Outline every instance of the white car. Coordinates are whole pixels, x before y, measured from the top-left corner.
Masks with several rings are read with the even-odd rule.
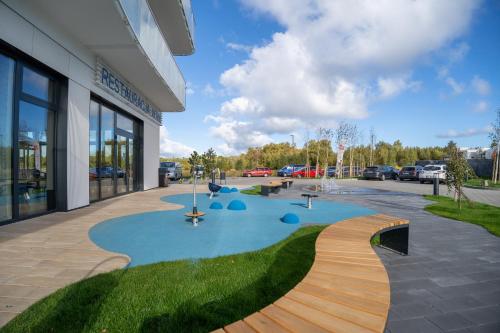
[[[447,166],[443,164],[444,165],[428,165],[423,168],[419,175],[419,180],[422,185],[425,182],[433,182],[434,177],[435,178],[439,178],[439,182],[445,182],[446,178],[446,176]]]

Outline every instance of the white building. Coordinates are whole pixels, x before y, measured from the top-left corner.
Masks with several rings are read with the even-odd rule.
[[[194,24],[190,0],[0,0],[0,224],[7,223],[50,212],[70,210],[88,205],[95,201],[130,192],[150,189],[158,186],[159,132],[162,112],[176,112],[185,110],[185,81],[172,55],[188,55],[194,53]]]
[[[463,156],[467,159],[491,159],[492,148],[469,148],[463,147],[459,150],[465,155]]]

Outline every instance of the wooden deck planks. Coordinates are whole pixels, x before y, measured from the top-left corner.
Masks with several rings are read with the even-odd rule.
[[[370,240],[377,232],[391,227],[410,223],[406,220],[382,214],[346,219],[330,226],[318,236],[316,243],[316,255],[315,260],[308,274],[298,285],[284,296],[265,308],[241,320],[216,331],[232,333],[261,332],[384,332],[390,304],[390,288],[388,275],[381,261],[371,247]]]

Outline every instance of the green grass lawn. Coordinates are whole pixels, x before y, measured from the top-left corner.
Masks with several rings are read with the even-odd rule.
[[[60,290],[36,303],[0,330],[2,332],[100,332],[207,332],[238,320],[266,306],[285,294],[303,279],[313,262],[315,250],[315,240],[324,226],[303,227],[286,239],[272,246],[259,251],[205,260],[168,262],[120,270],[100,275],[78,282]]]
[[[500,236],[500,207],[497,207],[485,204],[474,202],[469,204],[464,202],[460,211],[457,204],[450,198],[442,196],[437,197],[429,195],[424,195],[425,198],[435,202],[435,203],[425,207],[425,210],[439,216],[479,225],[483,227],[496,236]]]
[[[480,178],[473,178],[475,179],[470,179],[464,184],[467,186],[475,187],[479,187],[484,188],[482,183],[484,179]],[[489,178],[488,183],[488,188],[500,189],[500,183],[494,184]]]
[[[241,190],[240,193],[251,195],[260,195],[261,193],[261,185],[256,185],[249,189]]]

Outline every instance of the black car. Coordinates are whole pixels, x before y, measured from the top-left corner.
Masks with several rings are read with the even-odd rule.
[[[421,172],[423,169],[423,167],[419,165],[415,166],[406,166],[401,169],[399,174],[399,178],[401,181],[408,180],[419,180],[419,176]]]
[[[362,174],[363,179],[378,179],[382,181],[386,179],[397,179],[398,177],[399,171],[391,166],[381,165],[377,166],[373,166],[367,167],[363,172],[363,176]]]

